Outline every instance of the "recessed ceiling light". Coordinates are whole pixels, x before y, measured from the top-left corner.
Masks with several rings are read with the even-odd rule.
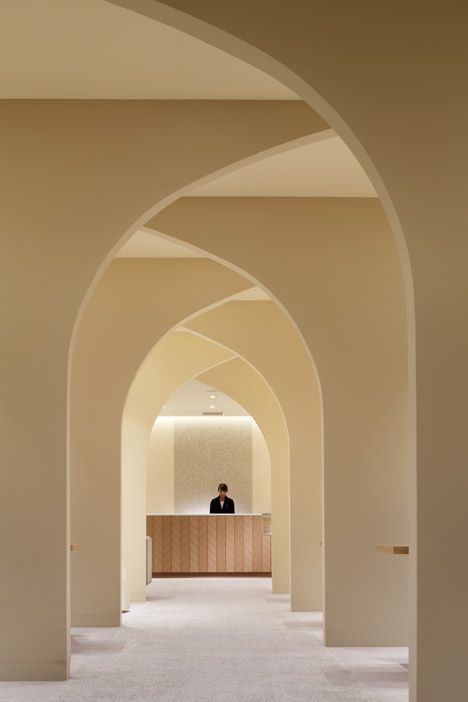
[[[215,395],[213,394],[212,393],[209,397],[211,398],[209,399],[215,399]]]
[[[210,409],[214,409],[215,407],[215,405],[210,405]]]

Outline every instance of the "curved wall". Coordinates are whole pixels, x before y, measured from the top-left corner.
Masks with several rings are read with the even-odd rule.
[[[224,362],[232,357],[232,353],[186,333],[168,333],[146,356],[132,380],[126,396],[122,419],[121,443],[122,479],[121,501],[122,505],[122,558],[126,568],[132,601],[144,601],[146,597],[146,550],[145,546],[146,524],[146,467],[148,446],[152,425],[163,405],[177,387],[200,372]],[[173,483],[161,488],[171,494],[173,500]],[[114,436],[119,443],[120,437]]]
[[[68,677],[70,608],[69,587],[69,436],[68,417],[70,361],[81,315],[105,266],[127,238],[143,224],[149,213],[193,182],[278,145],[325,128],[324,122],[303,104],[233,101],[5,100],[0,111],[2,161],[6,178],[0,218],[1,255],[1,299],[0,323],[7,343],[1,349],[1,367],[9,370],[2,377],[1,461],[5,477],[1,550],[10,566],[2,579],[2,596],[9,601],[0,636],[0,677],[7,679],[62,679]],[[33,582],[28,575],[37,553],[41,553]],[[72,568],[78,567],[83,552],[73,552]],[[25,431],[31,439],[24,443]]]
[[[325,597],[325,638],[328,645],[406,645],[408,638],[408,560],[382,559],[375,549],[378,543],[408,543],[409,533],[409,413],[404,282],[397,248],[381,204],[376,199],[316,198],[190,198],[180,199],[157,215],[148,225],[209,252],[259,280],[291,315],[317,365],[323,400],[324,459]],[[299,531],[309,510],[305,495],[312,490],[298,482],[297,488],[302,504],[296,514]],[[196,318],[188,327],[203,332],[203,317]],[[216,336],[221,326],[214,323],[207,328]],[[254,326],[249,337],[263,342]],[[297,427],[304,419],[298,411]],[[216,321],[218,312],[209,314]],[[241,322],[231,324],[234,330]],[[278,350],[270,346],[272,355]]]
[[[400,251],[407,295],[409,357],[411,488],[411,701],[436,702],[449,692],[454,700],[463,695],[465,674],[464,618],[459,617],[457,592],[468,588],[468,572],[457,556],[463,548],[466,482],[465,473],[454,467],[440,484],[440,465],[464,465],[468,374],[466,370],[468,327],[459,321],[468,317],[468,284],[464,269],[468,251],[466,235],[466,184],[468,180],[465,127],[468,116],[468,98],[464,87],[468,50],[465,35],[467,12],[465,4],[452,3],[449,7],[416,3],[402,9],[363,0],[357,4],[336,0],[318,8],[315,3],[296,0],[286,6],[261,3],[253,16],[250,3],[242,0],[234,5],[178,0],[147,4],[134,0],[112,0],[188,32],[255,65],[286,84],[316,108],[348,143],[373,181],[385,207]],[[440,505],[450,505],[441,523]],[[434,602],[444,603],[434,615]],[[444,654],[441,658],[439,641],[444,641]]]
[[[288,430],[290,458],[290,515],[291,609],[298,611],[310,611],[321,610],[323,606],[322,491],[322,426],[320,390],[315,371],[302,341],[291,323],[273,302],[251,302],[231,301],[214,310],[202,314],[185,325],[191,331],[213,340],[233,350],[253,365],[267,381],[278,400],[283,412]]]
[[[84,544],[72,564],[72,620],[75,626],[114,626],[120,624],[120,593],[121,433],[122,417],[128,389],[141,362],[157,341],[183,320],[207,306],[215,305],[224,298],[247,288],[249,284],[238,275],[209,260],[197,259],[121,259],[114,261],[103,276],[84,314],[74,349],[71,383],[71,532],[72,540]]]
[[[274,592],[289,592],[289,445],[287,429],[283,413],[274,394],[260,374],[239,357],[232,357],[232,351],[193,334],[179,331],[168,335],[158,343],[142,363],[132,383],[125,405],[122,430],[123,510],[123,551],[133,599],[143,599],[145,591],[145,553],[143,547],[145,529],[144,514],[146,459],[146,447],[153,422],[170,394],[182,383],[202,371],[201,381],[222,388],[246,408],[255,419],[267,441],[271,458],[272,478],[273,527],[275,534],[272,553],[272,586]],[[173,484],[170,479],[157,484],[163,492],[165,505],[173,500]],[[151,453],[154,446],[150,439],[147,477],[149,490],[155,490]],[[160,450],[168,449],[167,462],[173,462],[171,437],[159,445]],[[255,495],[256,486],[254,482],[254,502],[258,501]]]
[[[170,4],[186,12],[172,13],[168,3],[121,0],[135,11],[146,11],[258,64],[315,103],[356,151],[382,194],[396,234],[404,229],[414,275],[416,326],[410,309],[411,354],[416,330],[418,383],[418,481],[413,480],[413,506],[418,504],[419,565],[418,606],[420,624],[415,634],[421,643],[418,665],[420,699],[462,698],[465,676],[464,617],[460,617],[458,591],[466,591],[468,575],[461,558],[466,511],[466,473],[457,466],[464,465],[468,377],[466,369],[467,330],[459,321],[467,318],[466,165],[465,152],[467,101],[464,85],[466,60],[465,5],[453,2],[448,11],[436,4],[404,6],[404,17],[390,5],[385,7],[366,0],[356,5],[338,0],[316,10],[315,3],[261,6],[254,16],[245,0],[232,4],[172,0]],[[2,355],[4,408],[2,442],[9,489],[2,512],[7,537],[2,547],[14,566],[3,584],[10,603],[3,625],[5,652],[0,674],[5,677],[62,677],[67,674],[67,609],[66,586],[67,540],[66,433],[67,349],[77,309],[89,283],[116,239],[159,197],[148,185],[147,149],[120,148],[135,137],[148,143],[159,135],[153,121],[132,129],[129,104],[106,104],[101,109],[107,112],[98,135],[82,114],[97,116],[99,106],[23,102],[4,106],[6,144],[2,150],[9,187],[1,224],[8,254],[2,279],[6,310],[1,321],[8,343]],[[27,566],[16,565],[15,552],[21,546],[27,564],[40,548],[42,557],[34,583],[17,595],[15,582],[27,583]],[[121,109],[126,118],[114,132],[108,126]],[[17,484],[31,488],[21,495],[22,510],[18,510]],[[156,157],[153,182],[165,169]],[[411,388],[415,388],[414,357],[410,356]],[[31,529],[24,528],[26,507],[31,509]],[[36,605],[46,599],[55,603],[46,612]],[[25,447],[23,437],[28,427],[31,433],[30,447]],[[219,122],[215,118],[208,129],[210,140]],[[82,134],[86,136],[76,149],[69,145]],[[201,138],[198,159],[208,152]],[[72,246],[61,246],[65,229]],[[133,155],[138,168],[124,168]],[[441,483],[440,465],[449,466]],[[135,110],[152,111],[148,102]],[[109,165],[102,171],[101,154]],[[434,613],[433,601],[442,603]],[[197,128],[208,123],[197,119]],[[31,481],[31,472],[42,479]],[[416,580],[413,607],[416,613]],[[232,138],[225,143],[239,147]]]
[[[238,356],[198,376],[199,380],[215,387],[237,399],[250,413],[255,419],[265,438],[269,449],[271,464],[271,495],[272,529],[274,536],[272,540],[272,589],[274,593],[290,593],[290,471],[289,436],[283,411],[273,391],[258,372]]]

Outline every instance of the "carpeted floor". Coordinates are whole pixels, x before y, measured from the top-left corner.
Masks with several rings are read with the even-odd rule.
[[[408,698],[407,685],[407,649],[326,649],[322,644],[320,614],[289,612],[287,597],[270,594],[270,579],[250,579],[156,579],[148,589],[149,598],[146,603],[132,605],[132,611],[124,615],[122,629],[74,629],[72,639],[72,678],[66,682],[44,683],[0,683],[0,701],[7,702],[209,702],[406,702]]]

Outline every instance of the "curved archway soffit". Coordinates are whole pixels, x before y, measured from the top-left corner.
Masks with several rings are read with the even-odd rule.
[[[184,32],[232,55],[259,69],[280,82],[299,96],[329,124],[350,148],[366,172],[383,204],[395,237],[402,264],[405,282],[410,328],[414,329],[414,292],[412,272],[408,249],[398,214],[383,179],[364,146],[343,118],[330,102],[302,77],[278,59],[240,37],[233,34],[192,14],[155,0],[104,0],[128,9]]]

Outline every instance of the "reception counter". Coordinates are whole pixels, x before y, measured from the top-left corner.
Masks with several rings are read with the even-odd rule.
[[[260,514],[242,514],[230,515],[215,514],[211,515],[147,515],[147,535],[152,538],[152,547],[153,577],[160,577],[172,575],[209,575],[217,573],[227,575],[255,574],[271,575],[271,536],[268,517]]]

